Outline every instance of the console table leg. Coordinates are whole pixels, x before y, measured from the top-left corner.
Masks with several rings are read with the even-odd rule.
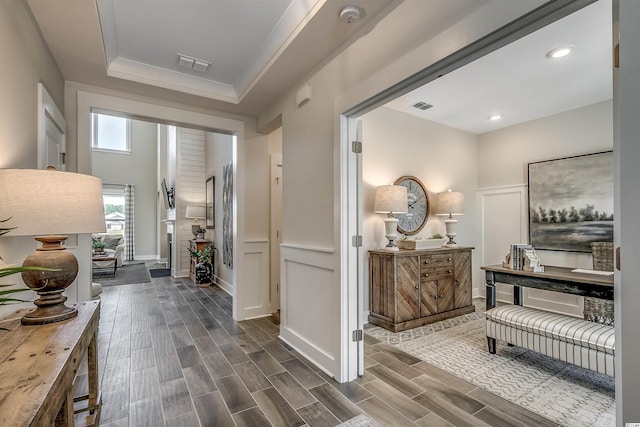
[[[517,286],[513,286],[513,291],[514,305],[517,305],[522,306],[523,304],[523,288],[520,286],[515,285]]]
[[[496,307],[496,290],[494,276],[493,272],[486,271],[486,290],[485,294],[486,302],[486,310]]]

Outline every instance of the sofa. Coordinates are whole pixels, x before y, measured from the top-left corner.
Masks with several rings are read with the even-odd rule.
[[[114,267],[114,261],[93,261],[92,263],[94,268],[118,268],[122,266],[125,246],[124,238],[123,235],[117,234],[107,234],[101,233],[92,235],[92,242],[100,241],[105,243],[104,251],[109,256],[115,256],[116,259]]]

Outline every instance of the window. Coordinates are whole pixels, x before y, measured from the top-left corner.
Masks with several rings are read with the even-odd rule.
[[[106,229],[108,234],[124,234],[125,224],[125,206],[124,191],[121,189],[116,189],[103,187],[103,201],[105,213],[105,217]]]
[[[130,120],[125,118],[96,113],[92,113],[92,146],[94,150],[103,150],[125,152],[130,153]]]

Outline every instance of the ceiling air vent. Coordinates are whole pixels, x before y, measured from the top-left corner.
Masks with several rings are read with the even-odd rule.
[[[178,65],[181,67],[194,70],[203,73],[208,71],[211,67],[211,63],[197,58],[186,56],[187,55],[178,54]]]
[[[420,102],[413,104],[412,107],[423,110],[426,110],[433,107],[433,105],[423,102]]]

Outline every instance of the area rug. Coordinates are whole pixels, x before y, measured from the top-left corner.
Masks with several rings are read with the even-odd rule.
[[[99,283],[103,286],[107,286],[142,283],[146,283],[151,281],[148,269],[143,262],[136,264],[127,264],[117,269],[115,278],[111,272],[101,271],[94,271],[93,278],[94,282]]]
[[[152,278],[165,277],[171,276],[171,269],[159,268],[157,269],[149,269],[149,273]]]
[[[403,332],[393,333],[377,326],[367,325],[365,333],[406,352],[477,386],[549,419],[563,426],[571,427],[598,426],[615,426],[615,394],[614,379],[519,347],[510,347],[499,341],[496,355],[488,353],[485,330],[484,301],[475,301],[477,312]]]

